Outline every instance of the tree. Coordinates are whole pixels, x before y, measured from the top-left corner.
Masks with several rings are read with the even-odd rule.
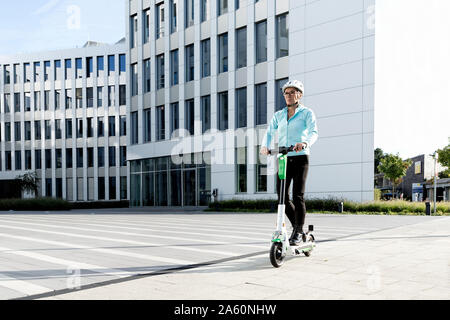
[[[378,169],[379,163],[380,165],[380,160],[384,158],[386,156],[381,148],[376,148],[374,152],[374,159],[375,174],[376,174],[380,173]]]
[[[391,183],[393,187],[392,193],[394,198],[395,188],[401,183],[402,179],[406,174],[407,169],[412,165],[412,161],[410,160],[403,161],[399,155],[385,154],[383,158],[380,161],[378,168],[379,172],[383,173],[385,176]]]
[[[16,180],[22,192],[23,191],[34,192],[35,195],[38,191],[37,173],[35,172],[28,172],[21,176],[16,177]]]
[[[450,176],[450,144],[445,147],[446,148],[440,149],[436,151],[438,155],[438,162],[443,166],[448,168],[444,171],[439,173],[439,178],[449,178]]]

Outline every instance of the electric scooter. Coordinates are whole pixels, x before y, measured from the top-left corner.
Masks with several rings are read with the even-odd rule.
[[[302,243],[297,246],[291,246],[289,240],[286,225],[285,208],[286,178],[288,153],[294,151],[294,146],[288,147],[279,147],[279,150],[269,150],[269,154],[277,154],[278,162],[278,173],[280,180],[280,200],[278,205],[277,224],[276,230],[272,236],[270,252],[270,260],[273,266],[277,268],[281,266],[284,262],[287,254],[294,256],[299,256],[303,253],[305,256],[309,257],[315,246],[315,239],[312,233],[314,228],[313,225],[309,225],[308,231],[302,239]]]

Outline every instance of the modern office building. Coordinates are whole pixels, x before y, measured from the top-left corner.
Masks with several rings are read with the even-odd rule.
[[[127,117],[130,125],[127,158],[130,162],[130,201],[132,206],[153,205],[202,205],[207,203],[213,190],[219,200],[238,198],[253,199],[276,198],[275,159],[260,157],[258,151],[267,125],[276,111],[285,107],[280,87],[289,79],[299,79],[305,83],[304,104],[315,112],[319,129],[319,140],[312,146],[306,196],[310,198],[336,197],[364,201],[373,199],[374,159],[374,47],[375,41],[374,10],[375,0],[229,0],[126,0],[126,48],[130,84],[127,88]]]
[[[114,45],[89,42],[82,48],[0,57],[0,104],[1,108],[0,123],[1,134],[0,155],[0,180],[2,187],[0,194],[4,197],[8,197],[8,184],[18,176],[28,172],[36,172],[39,184],[38,196],[58,197],[73,201],[115,200],[127,199],[127,167],[126,158],[127,148],[126,105],[127,71],[125,39]]]

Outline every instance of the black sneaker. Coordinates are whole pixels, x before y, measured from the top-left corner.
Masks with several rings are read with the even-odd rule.
[[[305,242],[306,242],[306,234],[303,232],[296,232],[296,233],[290,240],[290,245],[293,246],[298,246]]]

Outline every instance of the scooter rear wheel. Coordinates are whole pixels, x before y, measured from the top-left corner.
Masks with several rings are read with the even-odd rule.
[[[277,268],[281,267],[284,262],[285,258],[285,255],[283,255],[282,250],[282,243],[278,242],[273,242],[270,251],[270,260],[272,265],[276,268]]]

